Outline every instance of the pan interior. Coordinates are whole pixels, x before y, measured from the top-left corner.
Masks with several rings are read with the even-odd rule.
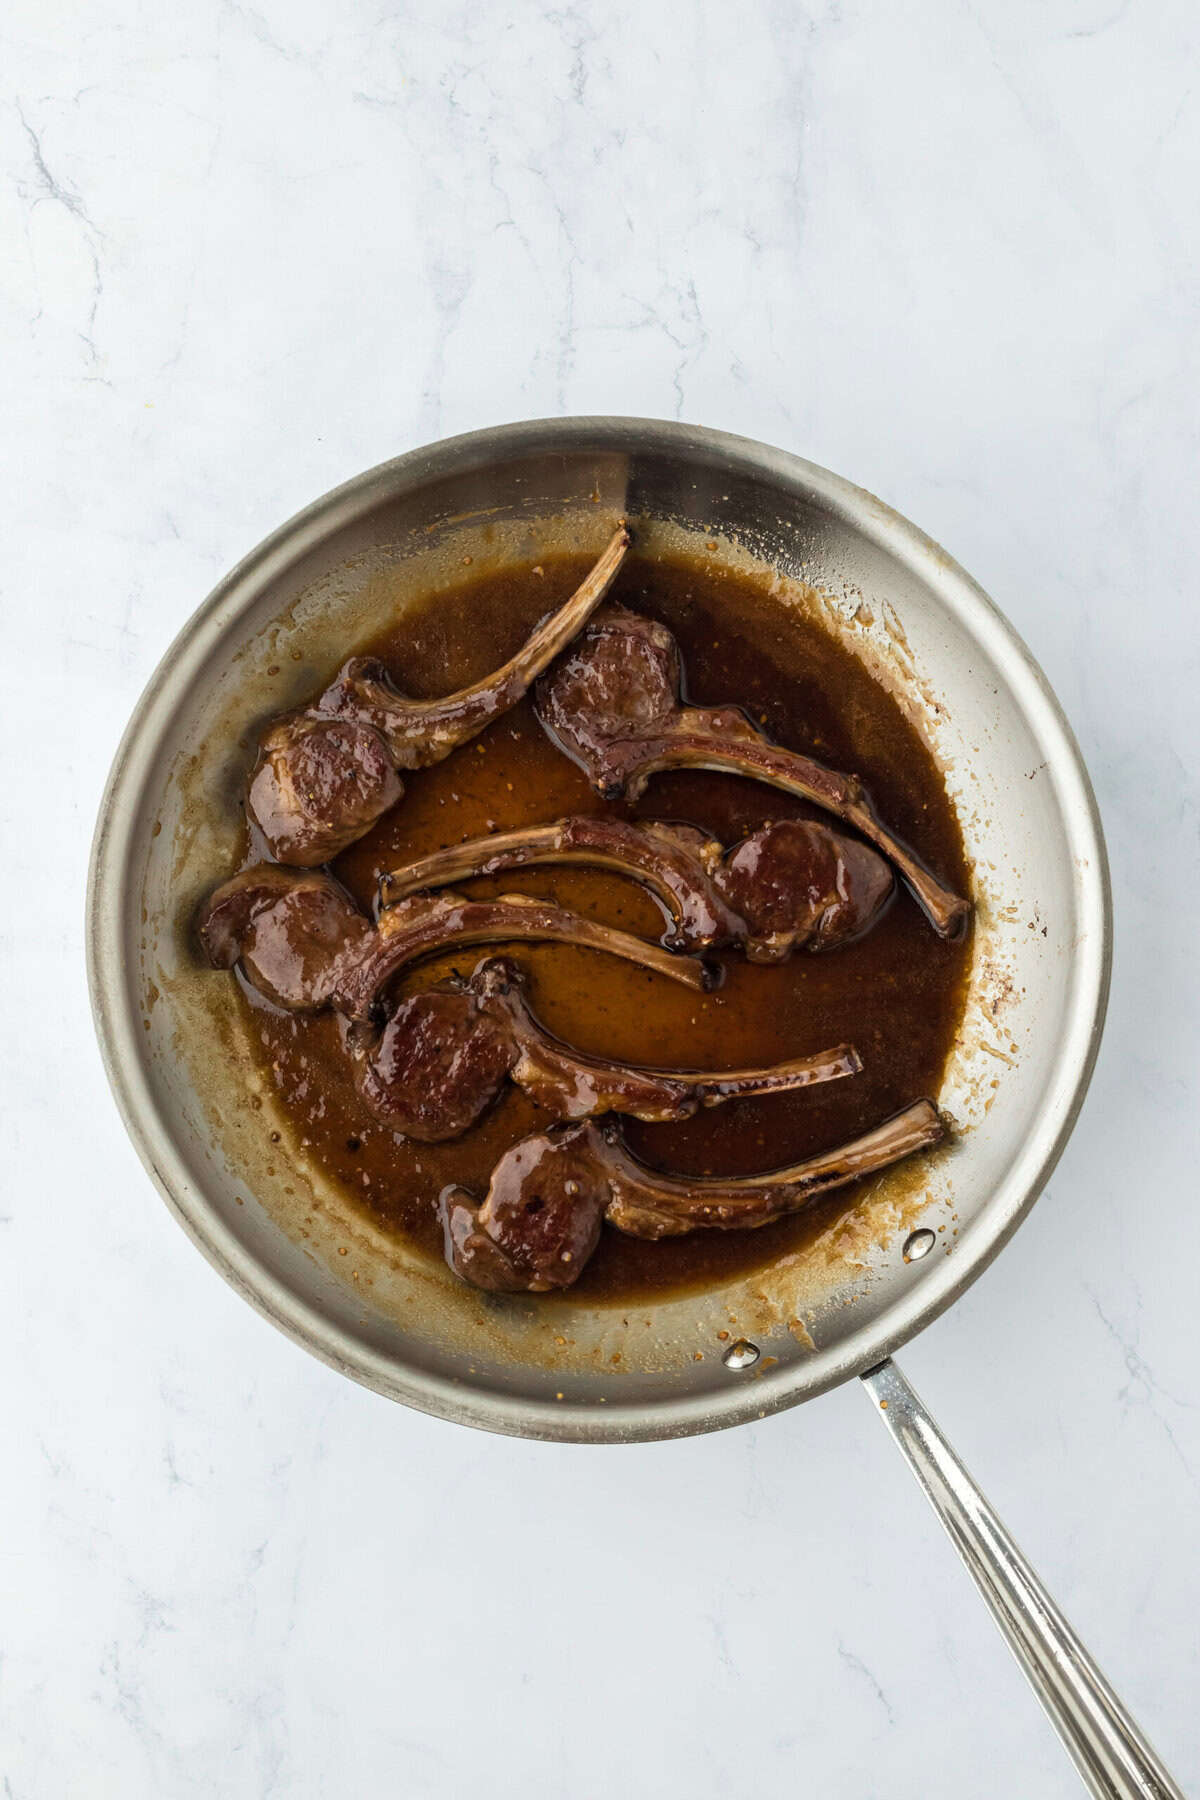
[[[97,832],[89,935],[94,996],[110,1077],[142,1156],[187,1228],[223,1273],[278,1324],[347,1373],[407,1403],[493,1429],[598,1441],[708,1429],[792,1403],[870,1365],[947,1303],[999,1247],[1037,1191],[1069,1128],[1094,1054],[1107,972],[1107,899],[1102,846],[1076,748],[1035,666],[984,597],[940,550],[870,496],[796,459],[735,439],[642,421],[575,420],[477,433],[369,472],[283,529],[225,581],[166,657],[125,737]],[[808,1253],[714,1290],[657,1303],[591,1307],[552,1297],[495,1298],[470,1290],[378,1230],[305,1157],[263,1083],[248,1086],[232,985],[199,966],[189,930],[198,899],[227,872],[236,845],[241,785],[263,717],[310,696],[351,649],[387,624],[390,611],[452,588],[468,555],[477,571],[567,548],[600,549],[618,516],[633,518],[645,547],[715,556],[756,577],[778,611],[778,628],[815,611],[903,701],[943,767],[976,877],[977,922],[966,1013],[941,1100],[961,1129],[949,1154],[881,1177]],[[905,1257],[904,1246],[918,1226],[934,1233],[929,1254]]]

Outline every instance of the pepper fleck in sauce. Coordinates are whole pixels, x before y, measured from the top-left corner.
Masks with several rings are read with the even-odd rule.
[[[530,1003],[550,1031],[590,1052],[649,1065],[711,1069],[771,1063],[851,1040],[864,1060],[860,1076],[812,1089],[725,1104],[677,1125],[625,1124],[628,1142],[647,1162],[681,1174],[751,1174],[833,1147],[924,1094],[936,1099],[962,1010],[969,946],[939,940],[902,886],[873,932],[846,948],[765,967],[724,952],[725,982],[705,996],[606,956],[562,946],[517,946],[508,951],[531,972]],[[776,742],[862,776],[881,816],[952,888],[970,889],[961,835],[936,762],[900,708],[848,648],[811,620],[781,613],[756,584],[713,565],[631,555],[612,597],[667,624],[680,642],[689,699],[700,705],[739,703]],[[408,1143],[372,1119],[355,1093],[336,1018],[282,1016],[242,989],[267,1075],[311,1155],[384,1226],[440,1257],[436,1197],[449,1181],[483,1194],[501,1152],[547,1120],[529,1098],[511,1086],[479,1125],[455,1143]],[[335,861],[334,872],[369,910],[379,874],[445,845],[502,829],[606,810],[583,776],[546,738],[528,699],[441,765],[406,775],[400,806]],[[540,618],[567,597],[591,565],[586,557],[563,556],[470,581],[405,617],[366,650],[382,657],[403,690],[418,697],[443,693],[481,678],[512,654]],[[855,1200],[850,1187],[791,1219],[747,1233],[699,1232],[650,1244],[609,1229],[572,1292],[585,1302],[647,1297],[728,1280],[802,1247]],[[798,800],[738,777],[708,771],[659,774],[624,816],[688,821],[729,845],[771,819],[822,815]],[[480,897],[514,891],[540,895],[625,930],[657,939],[664,925],[654,902],[631,881],[600,871],[548,867],[475,880],[463,887]],[[412,970],[405,992],[470,969],[490,951],[473,947]]]

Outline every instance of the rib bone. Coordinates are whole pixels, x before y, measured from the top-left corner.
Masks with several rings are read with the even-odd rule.
[[[439,894],[412,896],[383,914],[372,938],[348,975],[339,985],[334,1004],[352,1018],[369,1019],[381,993],[402,970],[445,950],[498,942],[551,941],[605,952],[694,988],[709,991],[719,983],[721,971],[695,958],[679,957],[628,933],[595,922],[548,902],[511,894],[492,901],[473,901],[447,890]]]
[[[919,1150],[931,1147],[944,1139],[945,1128],[932,1101],[920,1099],[872,1130],[832,1151],[761,1176],[742,1178],[681,1178],[658,1174],[634,1158],[614,1134],[604,1138],[610,1198],[605,1217],[626,1234],[652,1239],[686,1233],[698,1228],[737,1230],[757,1228],[804,1208],[815,1196],[879,1170]]]
[[[894,881],[887,863],[867,845],[810,821],[784,820],[767,824],[728,851],[694,827],[656,822],[638,824],[607,817],[578,816],[547,826],[521,828],[451,846],[380,878],[379,903],[383,909],[409,894],[472,877],[550,864],[574,864],[612,870],[642,884],[656,897],[669,924],[662,943],[694,951],[739,944],[753,962],[778,962],[802,945],[821,951],[852,941],[874,925],[892,894]]]

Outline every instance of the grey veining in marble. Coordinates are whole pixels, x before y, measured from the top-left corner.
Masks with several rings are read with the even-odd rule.
[[[0,1315],[5,1375],[0,1582],[0,1784],[5,1800],[425,1796],[757,1795],[1068,1800],[1076,1780],[893,1450],[852,1389],[752,1430],[617,1453],[486,1440],[391,1408],[303,1356],[237,1301],[194,1253],[149,1188],[105,1091],[83,991],[82,892],[91,822],[122,723],[163,648],[220,572],[285,516],[345,475],[431,437],[510,417],[594,411],[680,416],[774,440],[873,487],[950,547],[1017,622],[1067,705],[1097,783],[1113,861],[1119,935],[1110,1023],[1090,1102],[1048,1194],[993,1271],[907,1354],[906,1367],[1184,1786],[1200,1783],[1196,1682],[1200,1412],[1195,1393],[1200,965],[1197,928],[1200,513],[1200,22],[1185,0],[774,3],[527,6],[191,0],[183,8],[11,0],[0,23],[0,451],[4,481],[0,944],[5,984],[0,1162]]]

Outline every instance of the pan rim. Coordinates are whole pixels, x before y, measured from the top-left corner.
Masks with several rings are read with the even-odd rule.
[[[647,418],[586,415],[494,426],[452,437],[383,462],[331,490],[280,526],[224,576],[168,646],[135,707],[116,752],[98,815],[88,876],[85,937],[91,1005],[106,1075],[131,1142],[168,1207],[209,1262],[260,1314],[333,1369],[416,1410],[497,1433],[549,1440],[599,1443],[649,1441],[721,1429],[788,1408],[867,1371],[928,1326],[981,1275],[1031,1210],[1066,1146],[1090,1083],[1103,1029],[1111,974],[1112,908],[1108,863],[1097,803],[1074,734],[1044,674],[1018,633],[971,576],[918,527],[861,487],[788,451],[710,428]],[[187,691],[195,672],[268,581],[330,534],[407,485],[524,452],[628,449],[632,445],[673,454],[700,450],[748,473],[807,490],[854,529],[909,564],[992,657],[1044,747],[1072,834],[1072,851],[1079,873],[1081,941],[1077,947],[1055,1073],[1034,1128],[981,1217],[977,1243],[946,1259],[922,1284],[897,1297],[880,1318],[829,1349],[719,1394],[601,1406],[517,1398],[434,1375],[377,1352],[287,1285],[231,1232],[191,1179],[154,1098],[142,1061],[140,1019],[121,951],[130,895],[132,839],[157,742],[156,724],[172,695]]]

